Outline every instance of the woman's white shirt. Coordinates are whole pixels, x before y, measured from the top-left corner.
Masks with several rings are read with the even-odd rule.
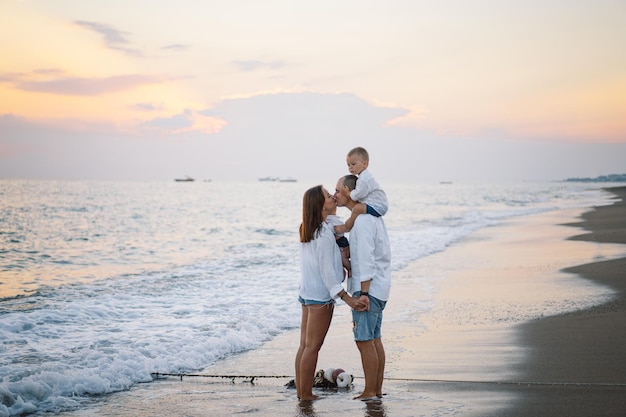
[[[332,226],[324,221],[318,234],[311,242],[301,243],[300,250],[300,264],[301,268],[299,292],[299,296],[305,300],[326,301],[336,298],[343,288],[341,284],[342,282],[344,273],[340,251],[337,244]]]

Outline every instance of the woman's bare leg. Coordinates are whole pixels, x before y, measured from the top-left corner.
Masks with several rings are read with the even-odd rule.
[[[308,311],[306,307],[302,304],[302,312],[300,342],[299,347],[296,355],[295,362],[295,381],[297,393],[297,397],[301,398],[302,381],[300,380],[301,376],[300,370],[300,366],[302,354],[306,341],[306,329],[308,318]]]
[[[300,400],[314,400],[319,398],[312,393],[312,388],[319,351],[323,343],[329,328],[332,318],[334,307],[333,303],[325,305],[315,305],[307,306],[308,312],[307,316],[305,342],[300,358],[299,376],[296,382],[300,385],[298,392]]]

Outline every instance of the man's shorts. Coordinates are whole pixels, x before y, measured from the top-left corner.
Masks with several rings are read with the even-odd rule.
[[[354,328],[353,329],[355,341],[367,341],[376,339],[381,337],[381,330],[383,314],[383,311],[386,305],[386,300],[385,302],[369,295],[370,305],[370,310],[368,311],[360,312],[352,310]]]

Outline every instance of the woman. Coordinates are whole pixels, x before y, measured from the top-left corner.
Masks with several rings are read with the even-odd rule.
[[[299,294],[299,300],[302,305],[302,317],[300,343],[295,362],[297,395],[300,400],[305,401],[316,400],[317,396],[313,395],[312,388],[319,351],[323,343],[331,322],[336,297],[351,303],[341,285],[343,278],[343,268],[341,255],[335,239],[333,228],[326,221],[327,216],[336,208],[336,202],[326,189],[319,185],[306,191],[303,198],[302,224],[300,226],[300,240],[301,244],[300,257],[301,270]]]

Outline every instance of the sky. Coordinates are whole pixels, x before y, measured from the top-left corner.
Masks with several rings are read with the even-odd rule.
[[[132,0],[0,0],[0,178],[100,179],[109,180],[171,180],[183,176],[220,181],[245,181],[267,176],[293,177],[307,182],[347,175],[345,155],[354,146],[364,146],[370,153],[370,171],[383,184],[387,181],[433,182],[538,181],[626,173],[626,0],[262,0]]]

